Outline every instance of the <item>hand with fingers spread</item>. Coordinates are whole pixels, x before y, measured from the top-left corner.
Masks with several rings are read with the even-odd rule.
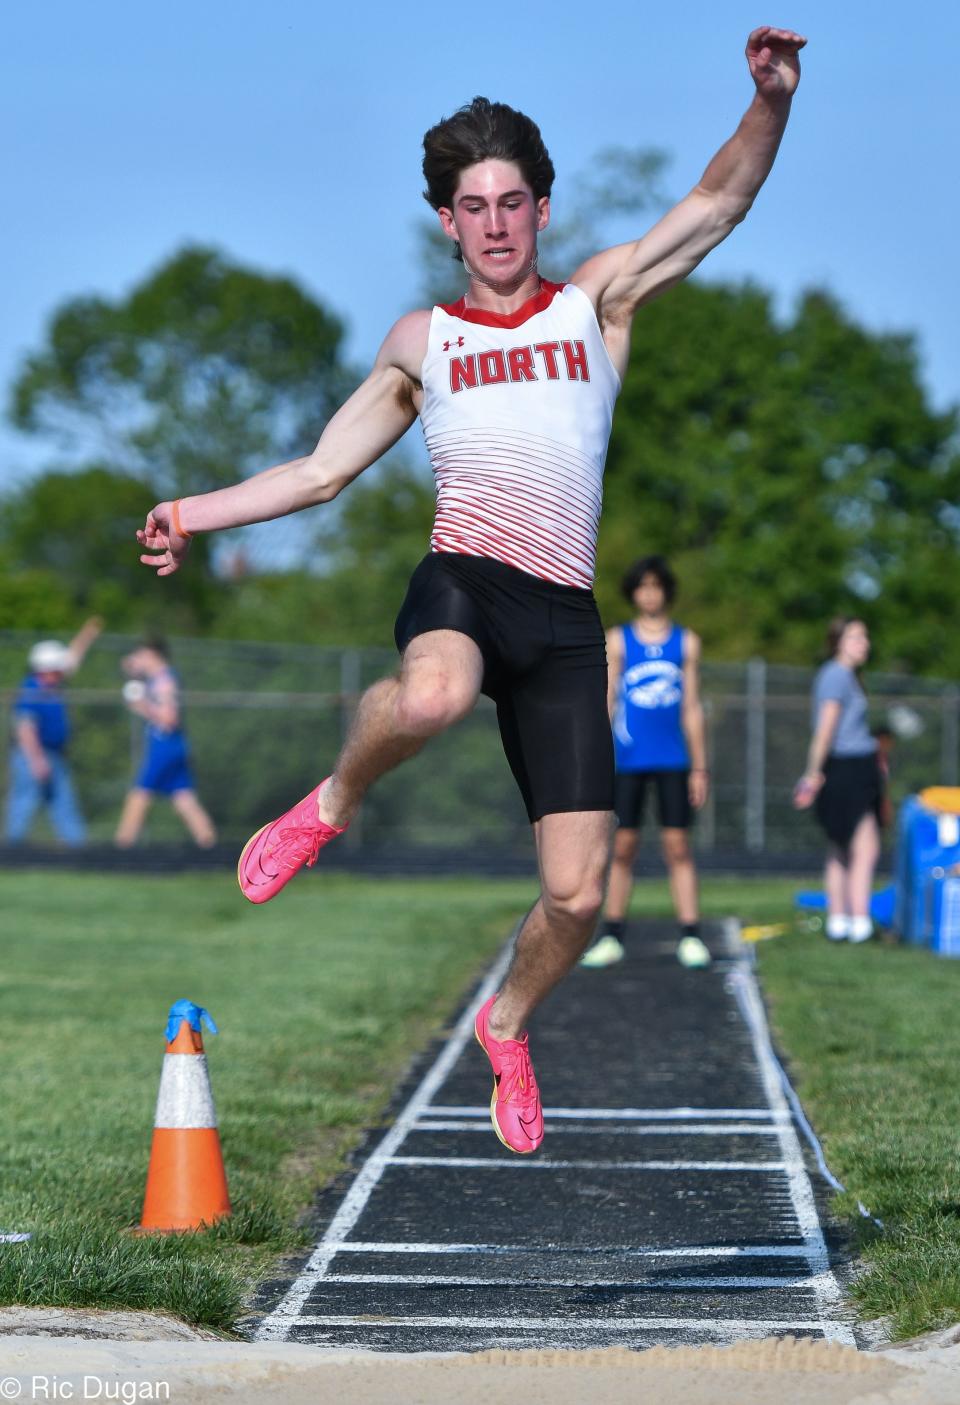
[[[806,45],[806,38],[793,31],[766,26],[762,26],[752,31],[747,41],[746,54],[748,65],[760,95],[769,98],[791,98],[800,79],[799,50]]]
[[[142,564],[153,567],[159,576],[166,576],[178,571],[189,549],[191,536],[177,529],[173,503],[168,501],[157,505],[148,513],[144,529],[137,531],[137,541],[146,549],[139,559]]]

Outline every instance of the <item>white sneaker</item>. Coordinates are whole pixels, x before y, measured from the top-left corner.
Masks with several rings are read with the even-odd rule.
[[[587,950],[580,959],[579,965],[588,968],[601,968],[616,964],[624,958],[625,950],[621,942],[611,934],[606,934]]]
[[[688,969],[705,968],[711,964],[712,958],[709,950],[700,938],[695,936],[685,936],[679,942],[676,953],[679,963]]]
[[[845,915],[837,914],[827,915],[825,926],[825,932],[829,941],[836,942],[847,940],[851,934],[851,918]]]
[[[868,916],[854,916],[849,919],[848,941],[853,944],[861,944],[871,939],[874,935],[872,919]]]

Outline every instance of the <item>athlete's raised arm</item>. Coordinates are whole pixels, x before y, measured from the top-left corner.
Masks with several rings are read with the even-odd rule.
[[[695,188],[639,240],[603,251],[584,263],[571,280],[592,297],[608,347],[622,372],[626,368],[631,318],[639,307],[687,276],[716,245],[745,217],[774,162],[800,76],[799,53],[807,39],[792,31],[763,26],[750,33],[745,52],[757,92],[734,134],[716,153]]]
[[[430,312],[407,313],[391,330],[379,352],[370,375],[331,418],[312,454],[275,466],[227,488],[157,504],[148,514],[144,528],[136,533],[144,552],[140,562],[155,568],[159,576],[173,574],[183,561],[193,533],[220,530],[274,519],[334,499],[344,487],[392,447],[414,421],[418,412],[419,376],[427,342]]]

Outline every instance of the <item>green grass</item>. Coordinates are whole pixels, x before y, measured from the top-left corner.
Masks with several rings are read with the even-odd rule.
[[[0,1151],[0,1229],[33,1231],[30,1243],[0,1245],[0,1303],[165,1308],[192,1322],[229,1330],[252,1283],[282,1253],[306,1242],[298,1223],[318,1187],[341,1168],[363,1129],[375,1123],[412,1054],[435,1034],[534,896],[529,882],[387,881],[310,877],[265,910],[243,903],[231,874],[155,879],[33,873],[0,875],[5,937],[0,952],[0,1035],[5,1133]],[[235,1217],[217,1229],[199,1234],[137,1238],[127,1233],[140,1217],[168,1006],[183,995],[210,1009],[222,1033],[205,1039]]]
[[[926,951],[874,942],[861,947],[831,946],[818,934],[796,931],[758,946],[759,969],[777,1040],[788,1056],[791,1076],[823,1144],[829,1166],[848,1189],[834,1201],[835,1212],[847,1222],[865,1265],[852,1290],[864,1318],[887,1317],[894,1338],[904,1338],[960,1319],[960,962],[939,959]],[[858,1215],[858,1198],[886,1224],[882,1233]],[[788,917],[788,909],[769,906],[766,920]]]

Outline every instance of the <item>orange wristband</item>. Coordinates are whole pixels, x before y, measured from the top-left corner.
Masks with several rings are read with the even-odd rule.
[[[179,507],[182,499],[173,501],[171,513],[172,523],[175,532],[184,539],[191,539],[193,534],[183,529],[180,519]]]

